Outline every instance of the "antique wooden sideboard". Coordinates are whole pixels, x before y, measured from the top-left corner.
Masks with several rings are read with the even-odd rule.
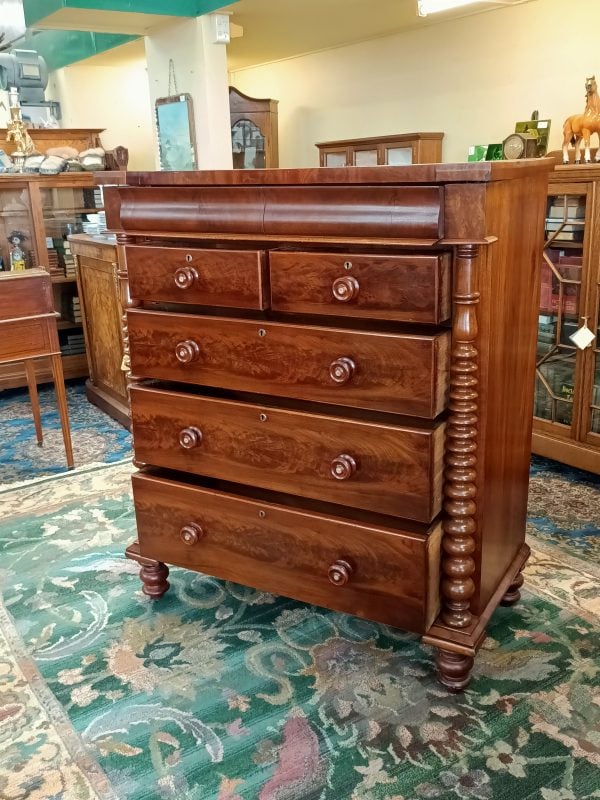
[[[550,160],[507,163],[443,164],[403,167],[128,174],[104,192],[108,227],[117,234],[121,278],[127,307],[126,358],[130,358],[130,400],[137,472],[133,484],[139,540],[126,551],[140,563],[144,593],[158,599],[168,588],[168,563],[418,632],[437,649],[437,672],[444,686],[457,692],[467,684],[474,658],[495,607],[516,602],[529,549],[524,541],[531,433],[539,267]]]

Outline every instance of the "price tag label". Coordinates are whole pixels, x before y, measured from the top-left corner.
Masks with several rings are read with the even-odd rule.
[[[595,338],[595,334],[590,329],[584,321],[584,324],[568,338],[580,349],[585,350],[592,343]]]

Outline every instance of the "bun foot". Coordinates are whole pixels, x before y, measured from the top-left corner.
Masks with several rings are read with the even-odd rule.
[[[141,568],[140,569],[139,575],[143,585],[142,590],[144,594],[152,599],[158,599],[162,597],[171,586],[167,579],[169,574],[169,568],[162,562],[147,558],[140,555],[138,542],[135,542],[126,549],[126,557],[138,562]]]
[[[444,650],[438,649],[436,656],[437,676],[442,685],[452,693],[457,693],[462,691],[470,682],[471,672],[474,662],[474,658]]]
[[[167,579],[169,573],[169,569],[163,562],[156,562],[152,565],[143,565],[140,570],[140,578],[143,584],[142,589],[144,594],[153,599],[158,599],[162,597],[171,586]]]
[[[520,589],[524,582],[523,574],[519,572],[500,601],[501,606],[511,606],[517,603],[521,597]]]

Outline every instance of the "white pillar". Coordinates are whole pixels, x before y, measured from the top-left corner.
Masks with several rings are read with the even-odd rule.
[[[214,26],[213,15],[208,14],[194,19],[187,18],[156,30],[145,37],[145,47],[153,120],[155,99],[169,95],[169,60],[173,59],[178,93],[189,93],[192,97],[198,169],[232,169],[232,162],[226,45],[214,42]],[[158,149],[154,124],[156,169],[159,169]]]

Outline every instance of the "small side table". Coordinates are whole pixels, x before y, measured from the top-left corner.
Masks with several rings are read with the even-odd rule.
[[[57,315],[54,309],[51,277],[44,269],[31,269],[21,272],[0,274],[0,363],[24,362],[38,444],[43,444],[42,429],[34,361],[40,358],[50,359],[61,424],[67,464],[71,469],[74,465],[63,372],[56,320]]]

